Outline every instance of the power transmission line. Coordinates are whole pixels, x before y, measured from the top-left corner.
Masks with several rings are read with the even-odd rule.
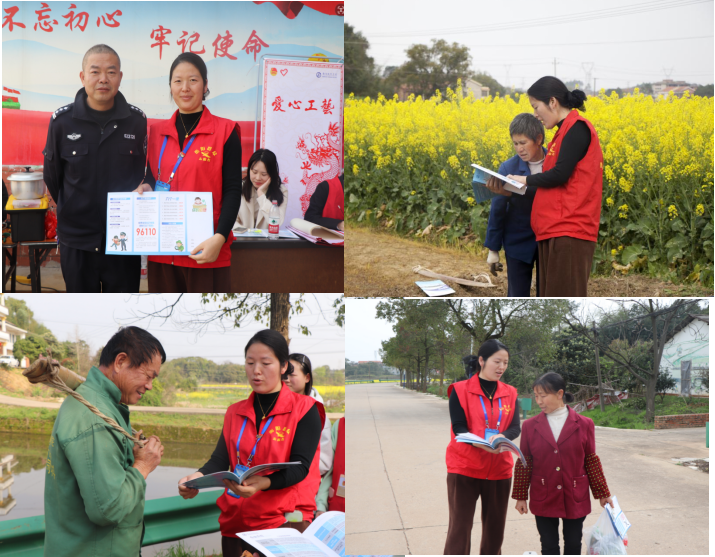
[[[537,19],[532,19],[513,22],[496,23],[479,26],[439,29],[393,33],[363,33],[367,35],[377,37],[397,37],[435,35],[446,35],[472,33],[480,33],[537,27],[541,27],[549,25],[562,25],[569,23],[615,17],[620,17],[647,12],[681,7],[708,2],[712,0],[656,0],[654,1],[618,7]]]

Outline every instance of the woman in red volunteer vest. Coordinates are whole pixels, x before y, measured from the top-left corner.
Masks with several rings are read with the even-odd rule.
[[[323,226],[330,229],[344,230],[344,176],[342,175],[320,183],[312,195],[310,201],[309,206],[305,213],[304,220]]]
[[[471,547],[471,533],[477,499],[481,497],[482,513],[482,530],[480,554],[500,555],[504,532],[512,473],[513,459],[510,453],[501,453],[475,445],[455,442],[455,434],[470,432],[486,439],[502,436],[512,440],[520,435],[517,393],[515,388],[500,381],[508,366],[509,354],[507,347],[499,341],[492,339],[481,344],[476,359],[472,356],[465,358],[468,380],[455,383],[448,388],[451,423],[450,433],[451,440],[447,448],[446,455],[449,510],[449,527],[444,551],[444,555],[469,555]]]
[[[599,458],[595,453],[595,431],[593,421],[576,413],[563,402],[573,402],[573,396],[565,391],[565,381],[558,373],[550,372],[541,376],[533,385],[535,399],[542,412],[524,422],[520,443],[520,448],[526,459],[528,468],[524,468],[521,461],[517,460],[512,498],[517,500],[516,509],[522,514],[527,513],[527,499],[531,490],[530,510],[535,516],[537,528],[540,535],[543,555],[560,554],[558,526],[560,517],[563,523],[564,554],[580,555],[583,523],[591,508],[588,491],[590,487],[594,497],[599,499],[603,508],[607,502],[613,506]]]
[[[227,557],[240,556],[245,549],[253,554],[255,550],[235,535],[240,532],[289,527],[303,532],[310,522],[295,512],[303,494],[301,483],[307,479],[317,450],[325,415],[322,405],[310,397],[293,393],[281,380],[291,369],[287,343],[281,334],[272,330],[264,330],[255,334],[249,341],[245,348],[247,378],[253,390],[248,399],[233,404],[226,411],[222,433],[210,460],[197,472],[179,480],[179,484],[204,475],[226,470],[239,471],[260,464],[300,461],[301,465],[274,472],[267,476],[252,476],[240,485],[225,480],[227,491],[216,501],[220,509],[219,523],[222,536],[223,555]],[[195,497],[199,491],[179,485],[179,494],[186,499]]]
[[[345,421],[344,417],[337,422],[333,424],[331,433],[334,452],[334,456],[332,466],[323,478],[316,501],[318,510],[316,513],[316,517],[327,511],[334,511],[345,512]]]
[[[146,178],[136,191],[182,191],[211,192],[213,203],[213,219],[214,235],[199,244],[190,254],[182,256],[150,256],[148,266],[148,287],[150,292],[230,292],[230,248],[233,241],[232,229],[241,203],[241,148],[240,129],[237,123],[214,115],[202,104],[209,92],[206,66],[200,56],[192,53],[182,53],[173,62],[170,72],[171,95],[178,108],[171,118],[152,125],[148,141]]]
[[[538,250],[539,296],[553,296],[566,297],[587,296],[587,285],[598,235],[602,197],[603,155],[596,131],[591,123],[578,113],[584,110],[585,93],[580,90],[569,91],[558,78],[547,76],[538,80],[527,91],[535,115],[547,129],[558,128],[548,147],[542,173],[526,177],[513,175],[509,177],[536,189],[531,215],[531,225],[536,237]]]
[[[316,510],[316,498],[321,482],[321,477],[329,470],[332,463],[333,455],[330,420],[326,419],[322,431],[319,447],[311,466],[308,477],[300,485],[302,492],[301,502],[295,508],[302,512],[305,520],[312,521]],[[294,371],[283,380],[294,393],[309,396],[317,401],[322,405],[324,400],[313,386],[312,363],[306,355],[298,353],[293,353],[288,357]]]

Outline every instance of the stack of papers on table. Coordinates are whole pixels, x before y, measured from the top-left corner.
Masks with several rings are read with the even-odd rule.
[[[263,229],[254,228],[248,229],[237,226],[232,230],[235,237],[245,237],[268,238],[268,231]],[[283,228],[279,228],[279,238],[289,238],[296,239],[299,237],[289,230]]]
[[[337,230],[332,230],[301,219],[293,218],[288,229],[303,238],[313,243],[320,245],[325,245],[344,246],[344,232]]]

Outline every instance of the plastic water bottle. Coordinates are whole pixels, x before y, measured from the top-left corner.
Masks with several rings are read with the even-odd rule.
[[[147,274],[148,256],[142,255],[141,258],[141,279],[147,279]]]
[[[279,227],[280,213],[278,205],[276,200],[273,200],[271,209],[269,214],[268,223],[268,239],[279,239]]]

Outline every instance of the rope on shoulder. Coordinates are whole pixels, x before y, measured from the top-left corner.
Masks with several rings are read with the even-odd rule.
[[[143,434],[139,435],[137,431],[132,428],[131,435],[113,419],[105,415],[96,407],[74,390],[84,382],[85,378],[62,366],[52,358],[51,351],[48,347],[48,358],[39,358],[22,373],[32,384],[43,383],[71,396],[84,405],[94,414],[103,420],[111,427],[129,439],[141,448],[145,446],[146,438]]]

